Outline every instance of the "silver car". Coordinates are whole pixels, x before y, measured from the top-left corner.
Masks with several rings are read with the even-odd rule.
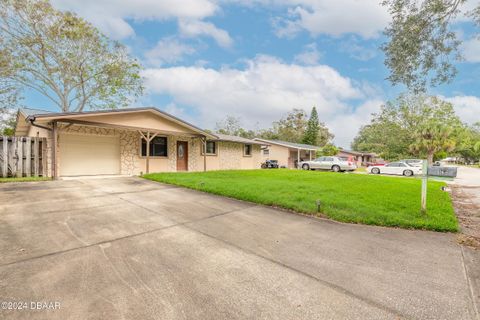
[[[309,161],[304,161],[299,163],[299,168],[302,168],[304,170],[314,170],[316,169],[331,170],[335,172],[346,171],[353,171],[358,168],[354,162],[350,161],[346,158],[342,157],[330,156],[325,156]]]
[[[408,165],[417,167],[421,167],[423,163],[423,160],[421,159],[402,159],[404,160],[399,160],[399,162],[403,162],[408,164]]]

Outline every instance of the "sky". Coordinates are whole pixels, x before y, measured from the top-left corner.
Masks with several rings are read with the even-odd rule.
[[[73,11],[88,20],[108,36],[125,44],[132,55],[140,60],[144,68],[142,74],[147,92],[133,106],[154,106],[203,128],[212,129],[228,115],[238,117],[244,127],[251,129],[266,128],[294,108],[301,108],[309,112],[314,105],[318,109],[320,119],[335,134],[334,143],[347,149],[361,126],[369,122],[372,113],[378,111],[384,102],[397,96],[405,88],[392,86],[386,79],[388,72],[383,63],[385,58],[379,47],[386,40],[382,32],[390,20],[386,9],[379,4],[380,0],[130,0],[52,0],[57,9]],[[480,121],[480,40],[474,37],[474,26],[466,19],[459,19],[454,27],[463,42],[461,50],[465,60],[457,64],[459,74],[452,83],[432,89],[431,94],[439,95],[453,103],[459,116],[466,122]],[[48,101],[32,95],[25,100],[32,106],[54,110]],[[477,1],[469,0],[467,6],[472,7]]]

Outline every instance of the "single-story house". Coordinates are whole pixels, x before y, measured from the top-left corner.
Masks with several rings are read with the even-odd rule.
[[[258,138],[254,138],[254,140],[264,144],[262,148],[262,157],[263,161],[268,160],[278,160],[279,166],[289,168],[296,168],[297,163],[301,161],[311,160],[316,157],[316,152],[319,148],[319,147],[311,145],[294,143],[285,141],[275,140],[270,140]]]
[[[232,169],[258,169],[262,163],[261,150],[262,142],[231,136],[210,133],[176,117],[152,107],[137,108],[80,112],[57,113],[26,108],[20,109],[17,115],[16,136],[42,137],[47,138],[46,154],[47,158],[47,175],[51,177],[89,175],[137,175],[152,172],[198,171]]]
[[[376,153],[360,152],[343,149],[340,149],[337,155],[337,156],[350,158],[357,163],[357,166],[365,166],[369,163],[374,163],[377,157]]]

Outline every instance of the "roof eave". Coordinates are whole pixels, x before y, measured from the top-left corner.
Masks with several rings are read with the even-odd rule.
[[[150,111],[158,114],[199,134],[209,138],[217,139],[218,137],[203,130],[189,123],[178,118],[153,107],[146,108],[135,108],[125,109],[109,110],[105,110],[86,112],[80,112],[58,113],[37,114],[28,116],[26,119],[28,121],[39,119],[46,120],[58,120],[75,118],[80,117],[87,115],[93,116],[98,114],[119,113],[132,113]]]

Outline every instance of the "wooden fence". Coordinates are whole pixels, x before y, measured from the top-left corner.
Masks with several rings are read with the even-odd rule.
[[[47,145],[46,138],[32,137],[14,137],[0,136],[0,177],[13,177],[46,176],[47,160],[46,151]]]

